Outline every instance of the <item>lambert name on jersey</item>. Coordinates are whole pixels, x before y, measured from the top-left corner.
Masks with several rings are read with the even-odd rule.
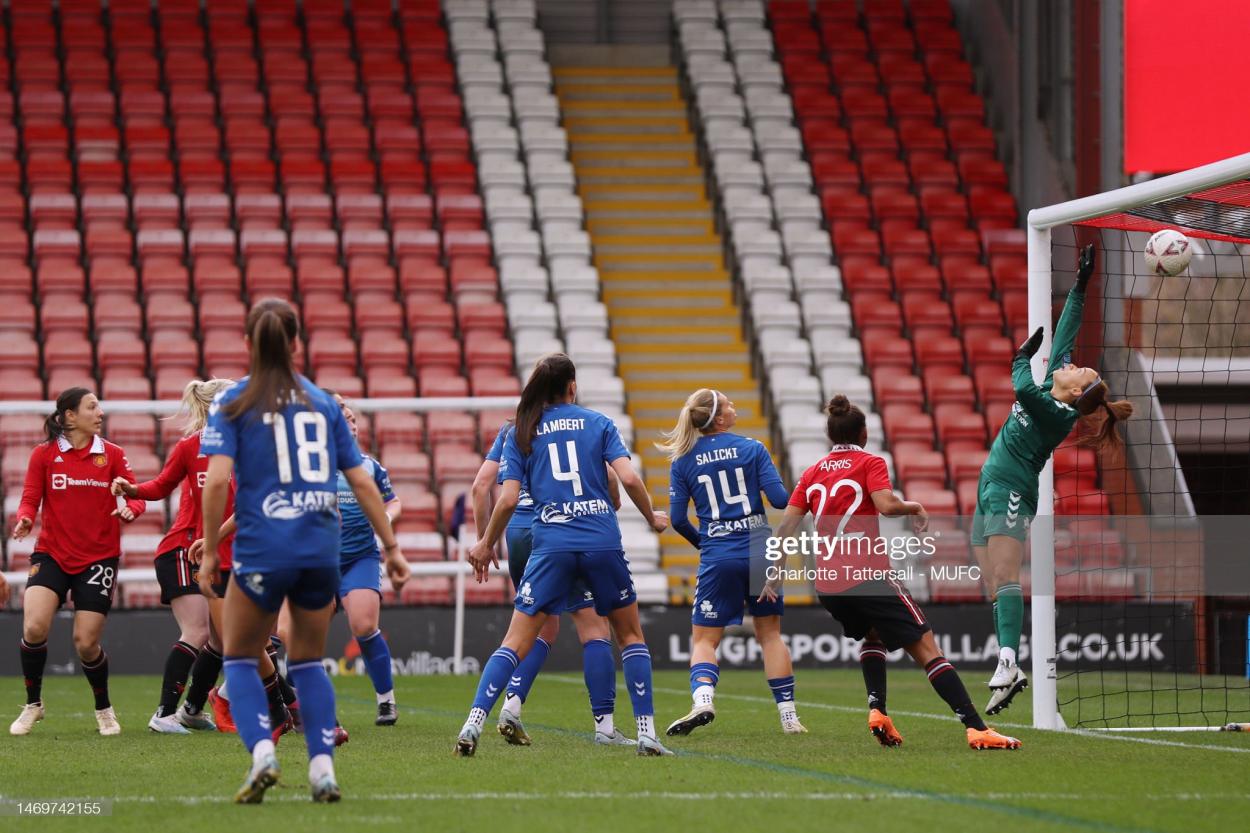
[[[557,418],[542,423],[537,427],[536,435],[545,435],[561,431],[579,431],[584,429],[585,419],[581,418]]]

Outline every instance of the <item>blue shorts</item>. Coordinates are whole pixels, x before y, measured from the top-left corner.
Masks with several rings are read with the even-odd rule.
[[[379,555],[375,554],[354,558],[349,561],[341,562],[340,567],[341,580],[338,594],[340,598],[344,597],[353,590],[372,590],[381,595],[382,589],[382,563]]]
[[[532,550],[532,534],[529,527],[507,528],[505,535],[508,553],[508,568],[514,588],[520,587]],[[592,606],[595,598],[584,581],[576,578],[572,589],[567,597],[564,611],[569,612]]]
[[[605,616],[614,610],[634,604],[637,600],[627,560],[622,549],[550,552],[532,555],[527,563],[513,604],[518,611],[531,615],[541,612],[556,614],[592,604],[599,615]]]
[[[698,572],[692,620],[693,625],[708,627],[724,627],[742,622],[745,609],[753,616],[783,615],[785,602],[781,597],[772,602],[757,602],[759,593],[751,590],[749,558],[743,557],[701,562]]]
[[[236,562],[232,570],[235,584],[258,606],[270,613],[278,613],[284,600],[289,600],[291,604],[309,610],[319,610],[334,601],[340,584],[340,571],[338,567],[281,567],[241,566]]]

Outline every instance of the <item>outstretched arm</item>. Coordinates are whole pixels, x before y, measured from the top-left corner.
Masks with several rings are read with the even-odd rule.
[[[1077,280],[1067,297],[1064,307],[1055,328],[1046,376],[1041,386],[1042,390],[1049,390],[1052,386],[1052,376],[1055,369],[1069,362],[1070,358],[1082,320],[1086,287],[1093,274],[1095,265],[1095,248],[1091,243],[1081,251],[1078,261]]]

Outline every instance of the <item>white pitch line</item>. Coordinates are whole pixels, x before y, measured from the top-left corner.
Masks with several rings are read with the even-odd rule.
[[[686,792],[670,791],[615,792],[607,791],[493,792],[489,791],[451,792],[352,793],[349,788],[345,796],[347,800],[372,801],[432,802],[474,800],[532,801],[569,800],[575,801],[630,800],[644,799],[693,802],[735,800],[753,801],[770,800],[826,802],[911,799],[928,801],[941,800],[941,796],[909,790],[813,792],[753,791]],[[1234,793],[1193,793],[1120,795],[1103,793],[1092,794],[1037,792],[990,792],[963,794],[960,798],[988,801],[1100,801],[1114,800],[1151,801],[1207,801],[1250,800],[1250,794]],[[107,799],[116,803],[196,805],[226,803],[230,800],[228,795],[145,795],[113,796]],[[266,795],[266,802],[306,803],[309,799],[301,792],[271,792]],[[101,798],[55,798],[59,801],[97,801]],[[13,802],[18,798],[0,797],[0,803]]]
[[[1065,731],[1076,736],[1159,746],[1237,753],[1250,753],[1250,747],[1190,743],[1092,731],[1076,728]],[[949,722],[959,722],[957,717],[950,715],[911,711],[891,710],[891,715]],[[807,701],[801,701],[802,707],[849,713],[862,714],[864,709],[854,707]],[[718,698],[737,700],[745,702],[773,704],[771,699],[758,696],[717,693]],[[584,685],[584,681],[578,677],[556,674],[551,674],[540,677],[563,683]],[[1032,725],[993,720],[994,727],[1025,730],[1033,729]],[[683,689],[652,688],[657,693],[686,695],[690,692]],[[620,685],[617,690],[624,690],[624,686]]]

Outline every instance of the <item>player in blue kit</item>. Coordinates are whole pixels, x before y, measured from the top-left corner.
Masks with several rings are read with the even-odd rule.
[[[398,715],[394,693],[392,659],[388,644],[379,627],[383,570],[380,553],[372,526],[364,514],[345,475],[340,470],[337,474],[338,507],[341,519],[341,578],[339,597],[348,619],[350,629],[359,647],[377,698],[376,726],[390,726],[396,724]],[[393,489],[386,469],[373,457],[362,453],[363,468],[372,478],[384,503],[385,513],[391,526],[398,519],[402,506]],[[354,441],[359,438],[355,414],[341,395],[331,393],[349,427]]]
[[[614,726],[616,675],[608,621],[593,610],[593,594],[580,581],[571,593],[566,611],[571,615],[583,649],[583,668],[595,725],[595,742],[604,745],[635,745]],[[497,726],[498,731],[512,745],[530,745],[531,741],[520,720],[522,708],[560,630],[560,617],[554,614],[547,619],[532,648],[510,679]],[[514,587],[519,587],[532,550],[533,499],[522,481],[517,504],[505,532],[509,573]],[[475,525],[478,530],[485,530],[489,517],[489,499],[492,486],[497,483],[504,445],[514,426],[510,422],[501,427],[472,485],[471,494]],[[620,507],[619,487],[610,466],[607,471],[614,510]]]
[[[219,536],[232,472],[236,480],[236,533],[231,585],[226,594],[223,618],[224,668],[231,695],[231,715],[254,762],[234,802],[257,804],[281,776],[270,733],[268,702],[256,668],[284,600],[289,600],[292,620],[287,672],[300,698],[309,757],[309,778],[314,802],[334,802],[342,796],[333,769],[335,694],[321,661],[340,577],[340,529],[334,473],[342,470],[365,515],[382,539],[391,580],[402,582],[408,571],[377,490],[337,404],[326,394],[295,371],[295,352],[299,343],[298,318],[285,300],[265,299],[252,308],[244,325],[250,358],[250,375],[215,397],[201,440],[201,452],[210,458],[203,493],[204,549],[200,572],[201,591],[213,599]]]
[[[667,735],[685,735],[715,719],[714,694],[719,675],[716,653],[726,626],[742,623],[744,610],[752,614],[756,639],[762,648],[767,681],[778,707],[783,731],[789,735],[807,732],[797,717],[791,656],[781,637],[782,598],[762,602],[757,598],[764,582],[762,557],[753,583],[751,554],[763,555],[765,540],[771,533],[760,497],[762,491],[774,508],[785,508],[789,496],[766,448],[757,440],[730,433],[737,420],[733,403],[722,393],[705,388],[694,392],[684,404],[675,427],[657,447],[670,456],[670,513],[673,528],[701,552],[693,613],[690,681],[693,701],[692,711],[669,726]],[[697,531],[688,520],[688,504],[693,498],[700,526]]]
[[[459,756],[473,756],[484,723],[520,662],[530,653],[549,615],[566,610],[579,578],[593,594],[595,611],[608,618],[621,649],[622,664],[637,723],[637,754],[651,756],[670,754],[655,737],[651,659],[643,637],[634,587],[624,552],[605,463],[615,471],[625,491],[655,532],[667,528],[667,514],[654,511],[643,483],[635,471],[615,424],[604,415],[576,405],[576,367],[565,354],[552,354],[540,359],[522,391],[513,434],[505,440],[501,469],[503,484],[498,502],[488,524],[468,556],[479,582],[485,579],[495,558],[495,549],[518,502],[522,481],[526,482],[534,502],[533,549],[516,593],[513,616],[504,640],[485,665],[473,704],[453,750]]]

